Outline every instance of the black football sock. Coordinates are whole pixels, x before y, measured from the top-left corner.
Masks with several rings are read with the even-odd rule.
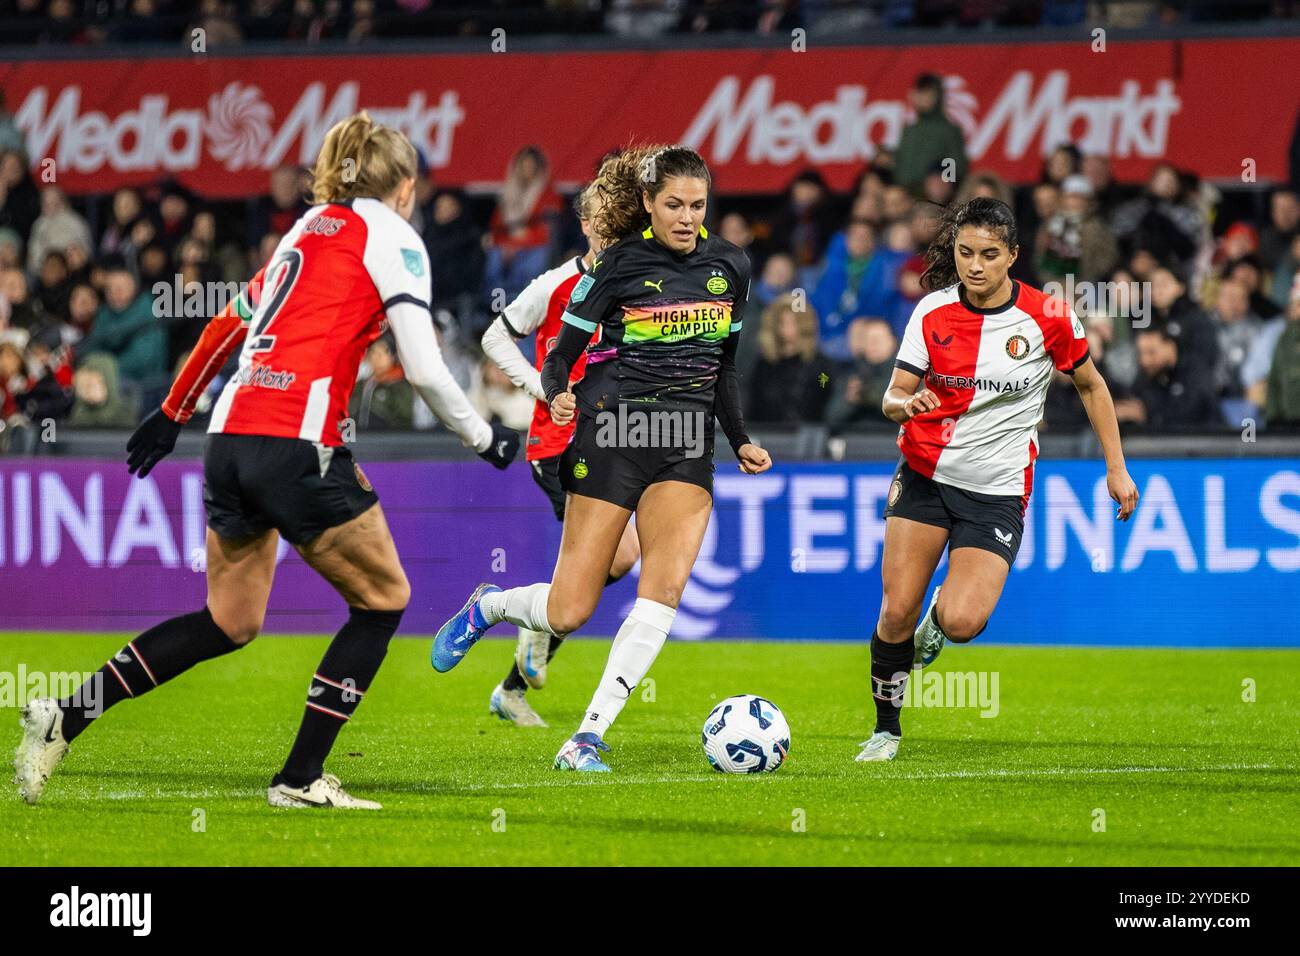
[[[512,661],[511,670],[502,683],[502,688],[509,691],[528,690],[528,685],[518,668],[517,664]],[[549,644],[547,659],[548,663],[554,656],[563,639],[552,634]]]
[[[892,644],[881,641],[874,630],[871,641],[871,674],[872,692],[876,707],[877,718],[875,732],[885,731],[901,737],[900,709],[908,675],[912,669],[915,650],[914,638],[910,636],[902,643]]]
[[[322,775],[324,763],[342,727],[352,716],[386,656],[389,643],[401,620],[404,611],[379,611],[352,607],[348,620],[331,642],[311,681],[303,719],[295,741],[281,773],[274,778],[272,784],[285,783],[294,787],[305,787]]]
[[[100,714],[122,700],[140,696],[201,662],[236,650],[241,646],[232,641],[216,623],[205,605],[203,610],[164,621],[129,642],[71,696],[57,701],[63,713],[63,734],[70,743]]]

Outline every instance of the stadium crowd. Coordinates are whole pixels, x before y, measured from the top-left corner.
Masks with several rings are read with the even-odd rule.
[[[484,0],[457,2],[423,0],[0,0],[0,40],[8,44],[193,43],[195,29],[203,29],[205,46],[281,41],[298,44],[331,41],[362,43],[378,38],[489,35],[497,28],[512,33],[600,34],[641,39],[672,35],[729,32],[770,35],[801,27],[816,37],[869,28],[1071,27],[1087,24],[1121,28],[1300,16],[1300,4],[1276,0],[1163,0],[782,0]]]
[[[711,227],[748,251],[755,267],[748,323],[739,358],[749,420],[785,426],[819,425],[834,436],[850,430],[893,428],[879,412],[900,334],[922,292],[923,250],[935,233],[943,207],[979,194],[1003,199],[1018,211],[1021,251],[1012,276],[1037,285],[1056,283],[1075,300],[1095,360],[1111,386],[1123,426],[1157,433],[1241,429],[1247,419],[1270,429],[1300,426],[1300,200],[1293,185],[1273,188],[1255,216],[1225,217],[1221,193],[1169,164],[1158,165],[1143,183],[1116,183],[1107,160],[1063,143],[1046,157],[1039,182],[1014,187],[987,171],[968,168],[961,131],[944,113],[941,80],[925,73],[910,91],[916,116],[894,149],[860,172],[848,193],[833,192],[814,168],[799,172],[778,197],[719,197],[711,211]],[[221,304],[212,298],[251,276],[306,207],[306,170],[286,166],[271,173],[269,193],[242,204],[210,204],[173,182],[117,190],[111,197],[69,197],[58,184],[37,184],[22,136],[0,98],[0,422],[0,447],[31,451],[48,420],[80,427],[130,427],[158,402],[209,318]],[[569,204],[554,186],[545,152],[528,145],[515,153],[496,196],[470,196],[439,184],[422,163],[414,223],[430,251],[439,333],[450,367],[484,414],[526,431],[532,405],[478,349],[478,338],[496,312],[547,267],[582,251],[584,241]],[[403,376],[392,341],[382,337],[369,350],[350,410],[360,429],[435,427]],[[1087,427],[1082,406],[1064,374],[1048,394],[1043,427],[1065,431]],[[232,362],[214,382],[201,413],[234,370]]]

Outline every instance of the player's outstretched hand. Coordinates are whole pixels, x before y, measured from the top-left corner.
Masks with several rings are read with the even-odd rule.
[[[173,420],[159,407],[142,421],[128,440],[127,444],[129,473],[145,477],[159,461],[173,450],[182,426]]]
[[[1111,498],[1120,505],[1117,513],[1117,520],[1127,521],[1135,509],[1139,499],[1139,493],[1135,484],[1126,470],[1121,469],[1117,472],[1107,472],[1107,488]]]
[[[903,403],[902,407],[909,420],[922,413],[940,408],[940,401],[933,391],[926,388],[922,388]]]
[[[570,390],[558,394],[550,404],[550,410],[553,423],[559,426],[567,425],[573,418],[576,410],[576,399],[574,393]]]
[[[766,450],[752,443],[746,443],[737,450],[740,470],[747,474],[755,475],[767,471],[772,465],[772,459]]]
[[[492,441],[488,448],[477,455],[499,469],[506,469],[517,455],[520,445],[519,433],[498,423],[491,423],[493,435]]]

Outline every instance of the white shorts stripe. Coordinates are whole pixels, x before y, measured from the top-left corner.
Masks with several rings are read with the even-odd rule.
[[[318,443],[321,439],[326,417],[329,410],[331,375],[312,381],[299,434],[300,439]]]

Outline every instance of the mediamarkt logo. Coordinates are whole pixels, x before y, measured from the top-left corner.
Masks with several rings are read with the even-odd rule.
[[[53,157],[60,168],[92,174],[106,165],[118,172],[165,170],[169,172],[192,170],[202,164],[204,151],[231,172],[249,168],[271,169],[283,163],[310,164],[331,125],[365,107],[376,122],[400,128],[425,155],[432,167],[444,167],[450,160],[454,130],[466,118],[455,91],[443,91],[436,105],[429,106],[424,90],[411,90],[404,105],[384,106],[359,102],[359,82],[342,83],[327,104],[325,83],[310,83],[277,127],[272,106],[265,101],[259,87],[232,82],[208,98],[207,108],[170,108],[166,93],[142,95],[138,107],[112,116],[101,111],[81,110],[82,86],[64,86],[52,103],[50,87],[33,87],[14,116],[25,137],[32,157]]]
[[[977,99],[960,76],[945,77],[945,105],[949,116],[964,129],[969,157],[981,159],[1001,137],[1004,141],[1002,153],[1011,160],[1021,159],[1032,146],[1043,155],[1062,142],[1074,142],[1084,152],[1118,157],[1159,158],[1165,154],[1170,120],[1182,108],[1172,80],[1158,79],[1153,93],[1143,95],[1139,80],[1123,79],[1115,96],[1071,96],[1069,71],[1049,70],[1036,87],[1034,74],[1023,69],[1014,73],[981,117]],[[681,138],[684,143],[700,150],[714,162],[727,163],[742,150],[747,163],[848,163],[872,159],[880,145],[894,146],[912,114],[904,100],[869,100],[866,86],[849,84],[838,87],[835,99],[816,102],[806,107],[794,101],[776,101],[774,77],[765,75],[754,78],[744,90],[737,76],[721,78]]]

